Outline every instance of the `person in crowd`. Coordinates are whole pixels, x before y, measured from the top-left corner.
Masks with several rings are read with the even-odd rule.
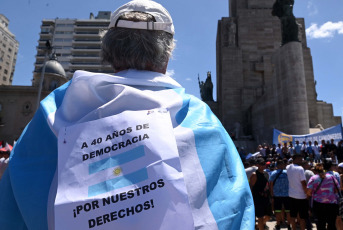
[[[267,222],[270,218],[272,210],[271,209],[270,199],[269,194],[270,196],[268,180],[265,175],[264,171],[266,167],[265,160],[261,157],[257,159],[257,165],[258,169],[251,175],[250,180],[249,182],[253,197],[255,208],[255,215],[257,218],[257,226],[259,230],[264,230]]]
[[[274,157],[276,154],[276,145],[274,144],[272,144],[271,151],[272,156]]]
[[[289,153],[291,157],[294,155],[295,150],[292,142],[290,140],[289,145]]]
[[[8,166],[10,152],[8,151],[0,151],[0,181],[2,177],[4,172]]]
[[[250,181],[251,175],[259,168],[256,165],[256,161],[255,157],[253,157],[249,159],[249,167],[247,168],[245,168],[245,170],[247,177],[248,181]]]
[[[280,158],[277,162],[277,170],[273,171],[269,179],[271,198],[272,196],[274,206],[274,210],[276,217],[276,224],[275,229],[278,230],[281,228],[281,223],[284,222],[284,214],[282,211],[283,209],[286,214],[287,218],[287,226],[289,230],[291,229],[290,224],[290,212],[289,214],[290,209],[289,206],[290,204],[288,192],[289,188],[289,184],[286,170],[285,169],[287,165],[287,159],[282,160]]]
[[[25,129],[12,151],[9,165],[0,183],[0,229],[5,230],[14,230],[23,229],[37,230],[54,229],[55,224],[60,224],[64,219],[55,219],[55,200],[59,183],[58,168],[60,157],[64,157],[58,150],[58,144],[65,143],[78,150],[80,146],[58,137],[58,133],[68,132],[68,128],[81,123],[89,128],[90,123],[101,122],[107,118],[125,113],[132,115],[121,123],[108,128],[108,133],[129,124],[135,124],[135,116],[159,110],[169,114],[166,127],[159,130],[172,129],[171,139],[167,142],[174,147],[178,157],[165,162],[158,156],[167,153],[157,152],[155,165],[129,166],[128,172],[134,172],[139,167],[161,167],[159,171],[150,170],[144,183],[157,176],[164,179],[164,192],[189,201],[189,210],[180,213],[176,203],[171,200],[165,200],[146,212],[151,212],[151,218],[147,220],[142,213],[131,217],[133,221],[125,219],[107,222],[105,227],[116,225],[111,229],[135,229],[143,227],[147,229],[157,229],[162,225],[170,230],[174,224],[187,223],[184,229],[247,229],[255,223],[253,200],[243,167],[233,143],[222,125],[205,103],[193,96],[186,94],[184,89],[167,72],[168,63],[174,48],[174,25],[169,12],[162,6],[154,1],[134,0],[123,5],[112,13],[108,30],[102,34],[101,50],[103,62],[111,64],[114,69],[113,74],[95,73],[84,71],[76,71],[71,81],[56,89],[43,100],[32,120]],[[81,185],[88,175],[83,174],[75,170],[72,180]],[[66,200],[66,205],[75,207],[79,204],[83,204],[84,200]],[[182,173],[182,177],[173,177],[177,183],[168,180],[168,172]],[[142,186],[142,182],[131,184],[130,188]],[[107,141],[111,145],[125,137]],[[185,193],[174,185],[185,185]],[[107,182],[106,174],[101,174],[100,180]],[[80,131],[85,138],[96,137]],[[155,140],[149,139],[153,145],[160,145]],[[179,162],[180,166],[174,167],[172,162]],[[157,210],[163,210],[158,216],[154,216]],[[94,218],[102,214],[93,211]],[[92,135],[96,134],[97,127],[92,127],[93,131]],[[88,195],[79,193],[80,199]],[[81,220],[79,215],[73,223]],[[113,182],[109,182],[106,186],[111,187]],[[147,142],[141,142],[144,149]],[[126,177],[120,177],[120,183]],[[68,186],[64,188],[68,193]],[[89,221],[78,223],[83,224]]]
[[[337,158],[339,163],[343,162],[343,140],[341,140],[338,142],[337,149]]]
[[[293,230],[296,230],[296,226],[295,217],[296,219],[299,213],[299,221],[301,230],[305,230],[306,224],[305,220],[307,220],[309,216],[308,212],[309,208],[308,203],[306,192],[306,179],[305,175],[304,170],[301,166],[304,157],[300,154],[295,154],[293,157],[293,164],[291,164],[286,167],[287,171],[287,175],[289,179],[289,187],[290,207],[291,225]]]
[[[323,160],[323,166],[326,173],[331,175],[334,176],[338,183],[338,188],[340,187],[341,183],[340,175],[336,166],[337,166],[336,161],[331,158],[327,158]],[[340,215],[339,217],[337,212],[336,225],[337,229],[343,229],[343,225]],[[330,152],[329,155],[332,155],[334,158],[333,153],[334,152]]]
[[[343,190],[343,182],[342,177],[343,179],[343,163],[339,163],[338,166],[338,171],[337,172],[339,173],[340,177],[340,186],[342,192]]]
[[[266,149],[261,145],[259,145],[258,148],[258,150],[263,158],[266,159]]]
[[[282,155],[282,148],[281,143],[278,143],[278,146],[276,147],[276,151],[275,149],[277,155],[280,156]]]
[[[271,150],[269,145],[265,143],[264,145],[266,156],[269,156],[271,154]]]
[[[331,139],[329,145],[328,143],[329,148],[329,152],[333,152],[334,155],[337,155],[337,147],[334,141],[334,139]]]
[[[321,143],[320,150],[321,154],[321,158],[323,159],[328,158],[328,155],[329,147],[325,142],[325,140],[322,140]]]
[[[299,154],[297,155],[301,154],[301,150],[302,146],[300,145],[298,140],[296,140],[296,143],[294,147],[295,153],[295,154]]]
[[[313,171],[311,171],[311,166],[309,161],[303,161],[301,165],[304,169],[305,176],[306,180],[306,183],[308,183],[309,179],[316,174],[313,173]]]
[[[266,168],[264,171],[265,175],[266,173],[266,177],[269,181],[270,176],[274,169],[274,164],[272,163],[272,159],[268,158],[267,157]]]
[[[311,158],[314,158],[313,154],[315,154],[313,152],[312,143],[313,142],[309,141],[307,146],[306,149],[307,156]]]
[[[338,164],[335,162],[333,162],[331,168],[333,172],[338,174],[339,176],[339,190],[341,190],[342,181],[341,174],[341,170],[339,166],[338,168]],[[341,216],[338,215],[336,219],[336,226],[337,230],[343,230],[343,221],[341,217]]]
[[[311,177],[307,186],[308,190],[307,195],[312,197],[313,201],[313,210],[317,218],[317,229],[321,229],[336,230],[336,218],[338,213],[337,196],[337,192],[336,187],[338,187],[339,183],[334,176],[328,173],[325,173],[325,161],[323,166],[323,163],[318,163],[315,168],[318,174]]]
[[[320,153],[321,155],[320,151],[320,147],[318,146],[318,142],[316,141],[314,141],[314,145],[312,147],[312,151],[313,149],[315,163],[319,163],[320,161],[321,156]]]
[[[301,146],[301,152],[306,159],[307,156],[307,151],[306,153],[307,148],[306,141],[303,141],[302,145]]]
[[[281,159],[285,158],[289,159],[290,157],[289,149],[287,145],[287,142],[285,142],[282,148],[282,154],[280,155]]]

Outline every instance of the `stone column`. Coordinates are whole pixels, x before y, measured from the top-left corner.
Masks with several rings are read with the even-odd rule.
[[[306,84],[302,47],[301,42],[289,42],[278,49],[273,56],[273,61],[275,69],[274,76],[274,93],[277,113],[278,115],[277,128],[282,131],[288,134],[300,135],[309,133],[309,119],[307,99]]]

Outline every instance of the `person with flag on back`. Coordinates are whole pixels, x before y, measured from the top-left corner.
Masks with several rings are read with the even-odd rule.
[[[125,4],[112,13],[109,28],[102,38],[102,61],[112,64],[115,74],[104,74],[76,71],[72,80],[54,91],[43,100],[35,115],[18,140],[10,158],[9,167],[5,172],[0,184],[0,229],[10,230],[23,229],[55,229],[55,223],[63,221],[54,219],[54,205],[57,188],[57,171],[60,154],[58,150],[58,134],[71,126],[118,115],[125,111],[139,111],[163,108],[169,112],[174,135],[177,149],[186,188],[193,225],[190,229],[222,230],[233,229],[254,229],[254,205],[245,172],[235,147],[229,136],[219,121],[213,114],[207,105],[198,99],[185,93],[184,89],[166,73],[168,62],[174,47],[174,27],[172,19],[167,10],[156,2],[144,0],[135,0]],[[156,221],[155,230],[160,229],[160,224],[168,220],[148,218],[138,221],[139,213],[129,218],[137,218],[127,222],[124,229],[145,229],[144,221]],[[163,213],[173,213],[178,204],[166,204],[167,209]],[[106,222],[114,216],[104,216],[102,220]],[[179,221],[175,217],[170,223]],[[119,219],[110,224],[120,223]],[[101,229],[107,229],[104,224]],[[98,221],[97,225],[103,224]]]

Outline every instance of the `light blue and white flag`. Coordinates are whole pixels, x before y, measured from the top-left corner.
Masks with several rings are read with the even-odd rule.
[[[170,119],[184,183],[195,229],[223,229],[254,229],[255,221],[253,201],[243,166],[233,143],[218,119],[214,116],[209,107],[198,99],[185,93],[183,88],[170,77],[156,72],[128,70],[120,72],[115,75],[93,73],[82,71],[75,72],[73,79],[53,92],[42,101],[39,109],[20,137],[12,153],[9,165],[0,183],[0,225],[2,229],[54,229],[55,223],[57,194],[59,181],[59,160],[61,153],[58,148],[58,137],[68,128],[120,114],[126,111],[137,112],[165,108],[170,114]],[[130,157],[118,154],[96,159],[97,150],[100,155],[102,149],[95,149],[95,153],[87,152],[88,156],[81,155],[90,162],[84,176],[88,178],[94,175],[105,175],[105,179],[89,185],[84,204],[89,203],[81,209],[77,203],[73,203],[72,196],[68,202],[72,204],[75,210],[75,219],[82,216],[82,210],[92,208],[92,203],[86,201],[95,201],[97,196],[105,196],[109,194],[119,194],[115,191],[128,192],[129,186],[143,185],[147,181],[158,176],[150,173],[146,166],[134,169],[126,166],[135,162],[141,162],[148,152],[145,146],[133,145],[128,149]],[[147,199],[137,203],[147,207],[151,199]],[[125,229],[137,229],[137,226],[128,224]],[[149,209],[136,214],[141,216],[153,209]],[[175,206],[169,206],[169,214],[173,210],[177,210]],[[105,224],[93,228],[106,229]],[[123,124],[113,124],[114,127],[122,128]],[[162,188],[148,193],[163,192]],[[139,176],[127,176],[138,172]],[[150,229],[162,229],[157,225]],[[128,179],[127,181],[119,179],[120,177]],[[83,132],[79,135],[82,139]],[[97,203],[93,203],[94,209]]]

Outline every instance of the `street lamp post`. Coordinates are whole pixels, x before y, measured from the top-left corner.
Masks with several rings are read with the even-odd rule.
[[[38,110],[40,103],[41,94],[44,78],[46,66],[46,64],[48,57],[49,52],[52,50],[52,47],[49,41],[50,40],[47,40],[45,46],[45,57],[42,70],[41,73],[41,77],[40,79],[38,92],[37,103],[36,110]]]

